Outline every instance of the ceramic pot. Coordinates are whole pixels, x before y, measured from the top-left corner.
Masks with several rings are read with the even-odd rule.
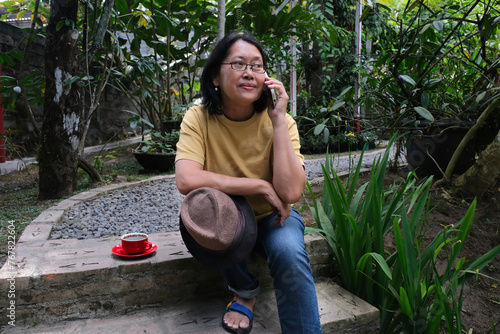
[[[157,171],[164,172],[172,170],[174,166],[176,153],[157,153],[143,152],[139,150],[134,150],[133,153],[137,161],[145,170],[150,171]]]
[[[424,134],[410,138],[406,156],[407,162],[411,171],[415,170],[418,177],[424,177],[432,175],[437,179],[443,178],[443,173],[439,170],[441,169],[444,173],[453,154],[468,130],[467,128],[451,128],[430,127],[422,129]],[[462,174],[475,163],[476,146],[473,138],[469,143],[456,164],[454,174]]]

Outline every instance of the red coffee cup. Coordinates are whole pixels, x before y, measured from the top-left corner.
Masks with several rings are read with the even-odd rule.
[[[122,248],[126,253],[131,254],[139,254],[145,252],[149,244],[148,239],[148,235],[144,233],[129,233],[121,236],[121,242]]]

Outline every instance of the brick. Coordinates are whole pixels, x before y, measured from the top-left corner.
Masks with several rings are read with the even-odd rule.
[[[129,282],[125,280],[122,282],[117,282],[115,281],[111,282],[108,280],[102,281],[98,280],[94,280],[84,285],[81,288],[81,293],[84,295],[88,295],[96,297],[99,296],[106,296],[110,295],[121,288],[121,285],[125,285]]]
[[[328,242],[324,238],[317,234],[310,234],[305,236],[306,250],[309,254],[310,260],[312,266],[320,264],[326,264],[330,265],[332,262],[332,255],[333,253],[329,246]]]
[[[47,268],[42,268],[42,272],[39,278],[40,282],[36,284],[42,287],[46,287],[57,286],[66,284],[69,286],[74,282],[82,282],[85,278],[85,274],[80,271],[72,271],[72,266],[64,267],[62,269],[58,268],[63,264],[59,263],[56,263]]]
[[[115,260],[118,264],[119,274],[122,275],[126,275],[130,274],[139,273],[151,272],[152,268],[152,264],[151,263],[150,258],[139,258],[136,260],[123,260],[119,259]]]
[[[151,275],[142,275],[133,277],[127,276],[126,278],[116,275],[113,279],[99,280],[93,278],[88,280],[88,283],[84,284],[81,292],[83,295],[100,296],[114,295],[120,298],[124,295],[131,293],[143,292],[146,291],[146,294],[155,294],[151,292],[156,289],[156,283],[154,279]]]
[[[52,223],[52,224],[61,222],[64,215],[64,210],[57,210],[49,209],[44,211],[29,224],[45,224]]]
[[[18,244],[27,243],[31,243],[39,241],[45,241],[49,238],[52,228],[52,224],[29,224],[25,229],[18,241]]]
[[[191,254],[188,251],[184,245],[181,245],[172,243],[166,244],[168,243],[158,243],[158,248],[155,255],[155,262],[164,262],[184,259],[188,259],[192,258]]]
[[[324,318],[328,319],[328,322],[335,322],[339,328],[350,326],[354,324],[361,326],[375,322],[377,322],[379,317],[379,310],[365,302],[358,297],[334,284],[324,283],[317,284],[318,298],[321,302],[319,305],[320,309],[320,313],[324,313]]]
[[[153,182],[165,180],[172,179],[176,178],[175,177],[174,175],[159,175],[150,178],[146,180],[140,181],[143,182]]]
[[[52,260],[43,267],[43,274],[51,274],[67,272],[80,272],[85,276],[86,274],[93,275],[104,275],[102,278],[105,279],[110,270],[114,270],[115,266],[114,261],[111,255],[106,255],[104,256],[99,252],[95,250],[85,249],[78,249],[74,247],[68,247],[71,241],[76,242],[78,240],[68,239],[69,243],[63,242],[55,242],[52,247],[46,247],[46,259],[50,259]]]
[[[20,288],[22,288],[27,284],[29,285],[30,282],[33,277],[37,275],[38,271],[39,271],[37,267],[33,265],[34,266],[26,266],[22,265],[24,266],[19,266],[17,271],[16,274],[16,279],[20,279]],[[28,282],[25,281],[25,278],[27,278]]]
[[[22,266],[23,276],[19,278],[18,297],[23,310],[29,310],[29,317],[50,322],[72,317],[95,317],[129,311],[138,307],[170,303],[188,299],[197,300],[202,296],[227,293],[227,287],[220,273],[199,263],[186,250],[179,232],[150,234],[150,240],[158,245],[158,250],[151,256],[124,260],[111,254],[112,247],[120,242],[118,237],[81,240],[72,239],[62,240],[47,240],[42,243],[24,243],[18,250],[19,262]],[[314,273],[328,271],[331,263],[325,260],[331,253],[325,240],[318,235],[308,235],[305,239],[307,249],[310,253]],[[341,305],[340,309],[333,310],[322,306],[322,312],[337,312],[342,324],[353,322],[352,310],[345,304],[354,299],[344,300],[345,291],[328,288],[327,292],[319,296],[324,303]],[[259,256],[253,255],[249,268],[259,276],[263,288],[272,290],[272,279],[269,275],[266,261]],[[270,314],[270,306],[260,298],[261,319]],[[370,314],[355,326],[366,323],[370,327]],[[193,327],[193,333],[205,333],[201,327]],[[169,330],[177,330],[174,322],[170,322]],[[217,315],[217,330],[220,329],[220,315]],[[0,289],[6,284],[0,280]],[[263,327],[256,322],[256,329]],[[355,300],[360,305],[364,303],[360,300]],[[116,327],[109,327],[112,333]],[[368,309],[368,313],[373,313],[373,309]]]
[[[22,291],[18,293],[18,305],[46,303],[54,301],[59,302],[66,302],[73,299],[77,298],[77,294],[74,290],[64,289],[60,289],[48,291],[41,291],[38,289],[30,291]]]
[[[85,328],[87,333],[168,333],[162,323],[162,321],[156,318],[156,313],[150,311],[144,315],[136,312],[136,313],[118,316],[111,318],[104,318],[85,321]],[[64,327],[62,332],[70,333]],[[149,313],[153,313],[153,316],[150,316]],[[78,329],[77,327],[75,333]]]
[[[10,278],[16,275],[17,271],[15,269],[11,269],[10,264],[9,262],[6,262],[2,268],[0,270],[0,288],[2,287],[1,283],[3,279]]]
[[[30,283],[30,277],[28,276],[17,276],[15,277],[15,281],[16,291],[28,290]]]
[[[48,240],[43,244],[44,252],[44,257],[48,259],[49,259],[48,255],[47,255],[51,250],[52,249],[78,249],[78,240],[76,239],[59,239],[55,240]]]
[[[68,313],[68,309],[72,306],[76,304],[74,303],[68,303],[64,304],[55,306],[49,306],[45,308],[45,314],[48,316],[62,316]]]
[[[129,187],[130,184],[128,183],[124,184],[112,184],[97,188],[92,189],[91,191],[97,194],[110,191]]]
[[[163,291],[158,291],[154,294],[149,294],[138,292],[130,293],[126,294],[123,298],[124,305],[128,307],[138,307],[148,305],[162,304],[172,299],[172,295],[167,289],[161,290]]]
[[[74,200],[70,198],[68,199],[66,199],[60,202],[56,205],[52,207],[52,209],[59,210],[67,211],[75,205],[79,204],[83,201],[79,200]]]
[[[101,195],[101,193],[97,191],[86,191],[81,193],[72,196],[72,197],[69,198],[74,201],[76,200],[80,200],[84,201],[88,200],[93,199]]]

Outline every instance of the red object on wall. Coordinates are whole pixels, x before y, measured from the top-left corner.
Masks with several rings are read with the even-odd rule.
[[[3,111],[3,107],[0,103],[0,163],[2,163],[6,162],[6,160],[5,141],[3,137],[5,133],[4,132],[4,124]],[[1,75],[1,64],[0,66],[0,77]],[[0,99],[1,97],[1,92],[0,94]]]

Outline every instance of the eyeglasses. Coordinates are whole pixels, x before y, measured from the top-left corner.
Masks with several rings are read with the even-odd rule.
[[[235,62],[221,63],[231,65],[232,70],[241,71],[245,71],[247,68],[247,66],[250,66],[250,69],[255,73],[261,73],[261,74],[265,73],[266,69],[264,65],[262,64],[249,64],[239,61],[233,61]]]

